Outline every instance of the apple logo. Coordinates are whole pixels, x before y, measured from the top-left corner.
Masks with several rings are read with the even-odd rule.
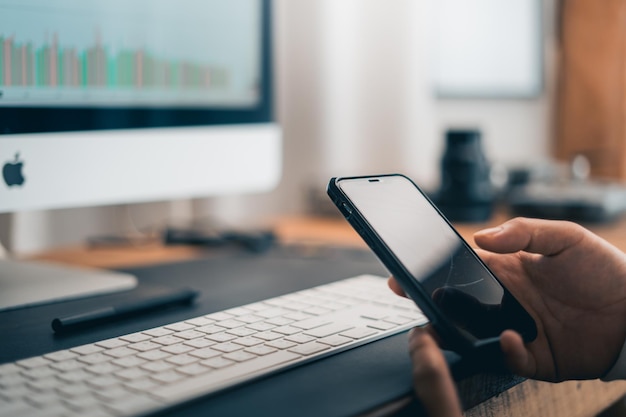
[[[22,171],[23,166],[23,162],[19,160],[19,153],[20,152],[16,153],[14,161],[6,162],[3,168],[2,172],[5,183],[10,187],[13,186],[22,186],[25,181]]]

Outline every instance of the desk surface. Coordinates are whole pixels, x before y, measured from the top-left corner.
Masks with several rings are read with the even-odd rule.
[[[557,384],[526,380],[521,382],[509,377],[489,375],[478,375],[460,382],[459,391],[465,403],[473,405],[465,415],[532,416],[542,415],[559,416],[593,416],[626,394],[626,382],[574,381]],[[149,244],[130,248],[100,248],[96,249],[84,247],[62,248],[41,255],[36,258],[88,266],[112,268],[119,268],[201,258],[207,254],[200,249],[189,247],[164,247],[158,244]],[[271,222],[282,242],[302,245],[313,250],[327,244],[364,247],[359,237],[343,220],[337,219],[285,218]],[[626,221],[591,227],[592,230],[626,252]],[[456,227],[469,242],[474,232],[484,227],[500,222],[503,217],[484,224],[461,224]],[[407,399],[400,399],[396,404],[404,404]]]

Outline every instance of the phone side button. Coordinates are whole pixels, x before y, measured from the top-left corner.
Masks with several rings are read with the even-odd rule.
[[[345,217],[349,217],[352,213],[352,209],[345,203],[341,203],[340,207],[339,207],[341,212],[342,212]]]

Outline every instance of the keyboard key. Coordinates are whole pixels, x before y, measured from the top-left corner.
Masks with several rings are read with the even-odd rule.
[[[373,329],[369,328],[362,327],[359,327],[352,329],[339,333],[343,336],[349,337],[353,339],[360,339],[379,333],[379,332]]]
[[[177,323],[176,323],[164,326],[167,329],[172,330],[176,332],[180,332],[182,331],[194,329],[196,326],[183,322],[179,322]]]
[[[103,352],[95,353],[79,357],[77,360],[86,364],[92,365],[109,361],[113,358]],[[51,366],[56,367],[63,363],[58,363]],[[71,363],[74,361],[62,362],[65,363]],[[131,351],[134,353],[136,351]]]
[[[139,366],[146,362],[146,359],[144,358],[139,357],[139,354],[135,356],[128,356],[117,359],[115,359],[111,362],[114,364],[125,368],[129,368]]]
[[[237,351],[230,353],[229,353],[222,356],[226,359],[231,360],[238,362],[242,362],[250,360],[257,357],[257,356],[251,353],[244,351]]]
[[[219,312],[211,314],[205,316],[203,317],[216,321],[221,321],[230,319],[234,317],[233,315],[223,312]]]
[[[21,372],[22,375],[30,379],[37,379],[46,378],[53,375],[57,373],[55,369],[48,366],[41,366],[34,368],[25,370]],[[3,384],[4,380],[0,380],[0,384],[4,385]]]
[[[180,343],[184,340],[171,335],[167,335],[165,336],[157,337],[151,340],[152,342],[157,343],[163,345],[171,345],[179,343]]]
[[[74,359],[73,359],[65,361],[56,363],[50,365],[50,367],[62,372],[69,371],[76,369],[78,369],[86,366],[86,364]]]
[[[151,376],[152,379],[158,382],[166,383],[167,384],[178,381],[184,378],[185,377],[181,374],[173,370],[168,370],[170,371],[166,371],[155,374]]]
[[[122,379],[130,381],[131,380],[139,379],[147,376],[148,372],[139,368],[127,368],[129,369],[124,369],[115,373],[115,376]]]
[[[289,313],[284,315],[282,317],[295,321],[301,321],[306,320],[312,318],[312,316],[311,315],[300,312],[292,312],[294,313]]]
[[[247,352],[249,352],[259,356],[266,355],[270,353],[276,352],[277,349],[264,345],[258,345],[243,349]]]
[[[271,331],[285,335],[292,335],[297,333],[301,333],[302,329],[296,327],[290,326],[283,326],[275,328]]]
[[[88,355],[94,353],[100,352],[104,350],[105,349],[95,344],[88,344],[90,345],[85,345],[70,349],[73,352],[82,355]]]
[[[179,366],[186,365],[199,361],[199,358],[197,357],[186,354],[183,354],[179,355],[175,355],[165,359],[165,361]]]
[[[198,358],[204,359],[208,359],[220,355],[224,352],[210,348],[202,348],[204,349],[199,349],[189,353],[191,355]]]
[[[124,385],[113,386],[95,391],[95,395],[99,398],[105,401],[114,401],[120,398],[127,397],[130,393],[126,386],[129,383],[125,383]]]
[[[270,341],[278,339],[283,337],[283,335],[279,333],[277,333],[270,331],[266,331],[266,332],[255,333],[255,337],[262,339],[266,341]]]
[[[258,322],[264,320],[264,318],[260,316],[253,314],[249,314],[244,316],[239,316],[235,319],[242,322],[243,322],[247,324],[257,323]]]
[[[235,364],[235,362],[230,360],[225,359],[221,357],[217,357],[206,360],[200,362],[200,363],[215,369],[219,369]]]
[[[100,405],[100,401],[97,397],[90,395],[82,395],[84,396],[70,398],[63,401],[68,404],[72,409],[79,411],[85,411]]]
[[[265,344],[268,346],[283,350],[284,350],[297,345],[298,344],[284,339],[279,339],[281,340],[276,340],[268,342]]]
[[[149,335],[153,337],[160,337],[169,335],[175,332],[173,331],[162,327],[160,328],[156,328],[143,331],[143,333]]]
[[[224,313],[229,314],[232,316],[243,316],[252,313],[252,312],[253,311],[243,307],[237,307],[239,308],[228,309],[230,310],[225,310]]]
[[[183,374],[192,376],[201,374],[206,373],[212,371],[212,368],[205,366],[204,366],[199,363],[194,363],[189,365],[188,365],[177,368],[176,371]]]
[[[59,351],[44,355],[44,357],[53,361],[58,362],[67,360],[75,358],[79,356],[78,354],[74,353],[69,350],[61,350],[63,351]],[[0,371],[0,375],[2,373],[1,369]]]
[[[87,380],[94,377],[94,375],[89,373],[82,369],[77,370],[63,373],[57,376],[57,378],[67,383],[75,383]],[[58,383],[56,385],[52,385],[43,387],[40,389],[52,389],[57,387]],[[37,382],[43,381],[42,379]]]
[[[209,325],[214,323],[214,320],[209,319],[205,317],[200,317],[188,320],[184,322],[199,327]]]
[[[212,334],[219,333],[224,331],[224,328],[213,324],[209,325],[196,328],[195,330],[206,334]]]
[[[129,334],[130,335],[121,336],[119,339],[126,341],[130,343],[136,343],[141,342],[147,340],[151,338],[152,337],[148,335],[140,332],[139,333]]]
[[[216,342],[225,342],[230,341],[236,338],[237,338],[237,336],[226,332],[221,332],[223,333],[219,333],[206,336],[206,339]]]
[[[111,362],[107,362],[90,366],[84,368],[86,371],[96,375],[103,375],[112,373],[124,369],[121,367],[116,365]]]
[[[271,325],[280,326],[285,326],[290,324],[294,322],[294,320],[286,318],[287,317],[276,317],[268,319],[264,322]]]
[[[194,350],[194,348],[190,346],[181,343],[173,345],[167,346],[166,346],[161,349],[162,351],[176,355],[177,354],[181,354],[189,352]]]
[[[201,394],[214,387],[219,387],[226,381],[231,380],[282,364],[294,361],[300,357],[299,355],[285,351],[278,351],[278,352],[240,363],[236,366],[228,366],[203,375],[184,379],[172,384],[157,388],[151,392],[157,398],[166,401],[175,401]]]
[[[256,333],[256,331],[246,327],[240,327],[232,329],[231,329],[226,332],[230,334],[241,337],[245,337]]]
[[[295,353],[302,355],[311,355],[331,348],[327,345],[315,342],[311,342],[306,344],[298,345],[290,349],[289,351]]]
[[[139,379],[130,381],[124,384],[124,386],[132,390],[146,392],[155,387],[159,385],[156,381],[146,378],[142,378],[144,379]]]
[[[87,383],[93,387],[97,389],[110,387],[118,384],[119,380],[116,378],[112,376],[99,376],[101,377],[94,378],[87,380]]]
[[[137,354],[139,358],[150,361],[160,360],[170,356],[171,354],[168,353],[161,350],[154,350],[150,351],[144,352]]]
[[[132,396],[126,397],[112,403],[106,404],[106,407],[116,413],[121,414],[127,415],[131,413],[139,412],[160,405],[159,402],[147,396],[134,395]]]
[[[137,351],[129,348],[125,346],[122,347],[116,348],[104,351],[103,354],[117,358],[121,358],[121,357],[133,355],[137,353]]]
[[[237,339],[232,342],[246,347],[248,347],[254,346],[265,342],[261,339],[250,336],[249,337],[245,337],[238,339]]]
[[[378,321],[367,325],[369,327],[380,330],[389,330],[397,326],[396,324],[384,321]]]
[[[258,322],[256,323],[250,324],[246,326],[248,329],[252,329],[256,331],[267,331],[277,326],[266,322]]]
[[[210,340],[206,338],[197,338],[199,339],[194,339],[184,342],[184,344],[195,348],[202,348],[210,346],[216,343],[216,341]]]
[[[149,341],[142,341],[142,342],[130,344],[127,347],[134,350],[141,351],[147,351],[160,348],[162,347],[162,345]]]
[[[291,336],[286,336],[285,339],[286,340],[300,344],[307,343],[316,339],[315,337],[310,336],[300,333],[301,334],[289,335]]]
[[[50,364],[54,363],[52,361],[43,357],[34,357],[28,359],[17,361],[16,364],[21,367],[30,369],[33,368]]]
[[[67,397],[71,397],[80,396],[85,394],[91,392],[91,388],[84,384],[64,384],[56,388],[57,392],[61,394],[62,396]]]
[[[225,353],[229,353],[238,350],[243,349],[243,346],[230,342],[225,342],[227,343],[223,343],[212,346],[212,349],[220,351]]]
[[[338,346],[343,345],[352,341],[353,339],[339,335],[335,334],[318,340],[319,343],[321,343],[329,345],[334,347]]]
[[[330,324],[305,331],[303,334],[316,337],[325,337],[334,334],[342,332],[350,329],[355,326],[349,324],[343,323],[334,323]]]
[[[175,334],[177,336],[176,337],[188,340],[190,340],[205,336],[205,333],[193,330],[188,330],[180,332],[179,332]]]
[[[247,323],[234,319],[230,319],[228,320],[221,321],[214,323],[218,326],[229,329],[232,329],[243,326]]]
[[[99,342],[96,343],[97,346],[108,349],[119,347],[126,345],[130,342],[129,341],[123,340],[120,338],[113,338],[115,339],[110,339]],[[147,337],[145,338],[150,338],[150,336],[143,335]]]
[[[317,318],[313,318],[297,322],[292,324],[292,326],[297,327],[304,330],[307,330],[322,326],[328,324],[333,323],[329,319],[316,317]]]
[[[154,373],[162,372],[174,368],[175,366],[174,364],[163,361],[157,361],[153,362],[149,362],[140,366],[141,368]]]

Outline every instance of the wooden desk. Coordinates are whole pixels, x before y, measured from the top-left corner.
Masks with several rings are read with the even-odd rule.
[[[594,416],[621,398],[626,394],[626,382],[573,381],[556,384],[530,380],[518,381],[506,376],[480,375],[462,381],[459,385],[460,394],[466,404],[476,404],[466,411],[466,416],[563,416],[572,417]],[[78,265],[113,268],[197,258],[202,255],[202,251],[189,247],[164,247],[157,243],[133,247],[115,248],[96,248],[78,247],[57,249],[41,255],[36,258]],[[283,218],[279,220],[270,222],[273,226],[282,242],[317,245],[331,245],[365,246],[359,237],[342,219]],[[591,229],[626,252],[626,220],[618,223],[595,227]],[[485,224],[456,226],[460,233],[470,241],[474,232],[480,229],[500,222],[504,218],[499,218]],[[486,400],[484,398],[495,393],[499,394]]]

